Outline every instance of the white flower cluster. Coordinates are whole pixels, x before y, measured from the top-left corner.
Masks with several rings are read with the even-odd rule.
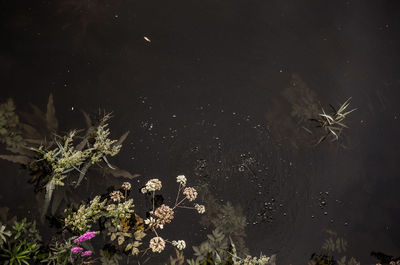
[[[154,237],[150,240],[150,244],[149,245],[153,252],[157,252],[159,253],[163,251],[165,247],[165,242],[163,238],[156,236],[158,237]]]
[[[162,188],[162,184],[160,180],[158,179],[150,179],[146,184],[141,190],[142,193],[152,192],[153,191],[160,190]]]
[[[120,202],[122,198],[123,199],[124,198],[123,194],[119,191],[114,191],[109,194],[111,199],[115,202]]]
[[[148,227],[150,229],[158,229],[156,228],[164,229],[163,224],[160,224],[157,220],[152,217],[145,219],[144,222]]]
[[[205,207],[204,205],[200,205],[196,203],[194,207],[195,207],[195,208],[198,212],[200,214],[204,214],[205,212]]]
[[[189,201],[192,201],[196,199],[198,194],[196,190],[197,189],[195,189],[191,187],[188,187],[184,189],[183,193]]]
[[[177,241],[173,240],[172,243],[172,245],[176,247],[178,250],[182,250],[186,248],[186,244],[184,240],[179,240]]]
[[[187,181],[186,177],[183,175],[178,175],[176,179],[178,183],[179,183],[183,186],[185,186]]]
[[[144,221],[146,225],[147,225],[149,229],[156,229],[158,228],[163,229],[165,224],[170,223],[174,217],[174,213],[173,209],[168,206],[164,204],[161,205],[161,206],[157,208],[154,212],[150,210],[150,213],[152,216]],[[155,218],[151,217],[154,216]]]
[[[126,191],[131,189],[131,184],[128,182],[124,182],[121,187],[122,189]]]

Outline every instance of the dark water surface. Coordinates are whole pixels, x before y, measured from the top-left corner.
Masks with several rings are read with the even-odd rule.
[[[399,154],[400,150],[399,132],[400,64],[399,5],[394,1],[231,1],[213,0],[193,1],[62,0],[58,1],[0,1],[1,29],[0,73],[2,82],[1,102],[12,96],[20,109],[27,110],[29,101],[44,108],[49,94],[53,94],[60,125],[63,130],[84,126],[80,109],[95,113],[99,108],[114,112],[111,128],[116,136],[129,129],[131,133],[121,152],[113,161],[133,173],[141,173],[140,184],[150,177],[159,177],[172,193],[176,175],[184,174],[196,185],[208,184],[217,199],[241,205],[248,222],[246,244],[253,255],[277,253],[279,264],[306,264],[311,254],[318,251],[326,236],[325,229],[330,229],[348,240],[348,253],[364,264],[374,264],[378,261],[369,255],[371,251],[380,251],[395,256],[400,256]],[[347,120],[348,127],[341,142],[346,148],[327,141],[313,148],[311,138],[301,127],[309,125],[305,114],[312,104],[325,107],[330,103],[337,106],[352,96],[351,106],[358,109]],[[0,161],[2,172],[0,206],[7,206],[17,214],[24,215],[34,195],[32,187],[26,183],[27,173],[4,161]],[[189,234],[194,245],[200,243],[206,235],[199,231],[194,214],[179,225],[170,227],[174,234]],[[297,107],[301,108],[300,115],[292,111]],[[191,256],[190,246],[184,253]]]

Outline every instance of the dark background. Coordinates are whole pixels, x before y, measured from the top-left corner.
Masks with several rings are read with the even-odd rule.
[[[130,137],[115,162],[129,170],[147,177],[159,176],[165,182],[183,173],[196,182],[195,176],[203,176],[198,171],[198,160],[205,160],[219,199],[241,204],[249,222],[246,242],[253,255],[278,253],[279,264],[305,264],[310,254],[319,249],[325,234],[321,230],[328,228],[337,232],[349,241],[349,253],[367,265],[377,261],[369,255],[371,251],[381,251],[394,256],[400,256],[399,171],[399,122],[400,68],[399,5],[397,1],[260,1],[214,0],[142,1],[114,0],[4,1],[0,5],[1,36],[0,53],[1,101],[11,96],[21,110],[28,110],[29,101],[44,108],[50,92],[54,95],[60,126],[65,130],[84,125],[79,109],[113,111],[115,116],[111,127],[116,136],[127,130],[131,131]],[[314,148],[302,143],[293,146],[293,134],[278,130],[286,117],[290,115],[290,107],[282,98],[281,91],[288,86],[293,73],[298,74],[318,96],[321,105],[338,104],[352,96],[351,105],[359,109],[351,115],[346,136],[349,142],[347,150],[327,141]],[[2,175],[1,204],[22,209],[32,190],[27,184],[25,196],[14,193],[19,187],[13,186],[16,168],[1,160]],[[257,158],[258,177],[253,180],[248,173],[236,172],[226,178],[216,170],[238,164],[242,153]],[[270,222],[258,221],[257,216],[272,197],[278,206]],[[277,104],[284,109],[272,120],[266,118]],[[193,242],[200,242],[204,237],[193,235]],[[327,206],[320,208],[320,200],[325,200]],[[219,159],[225,159],[224,165],[218,166]],[[185,253],[190,256],[190,246]]]

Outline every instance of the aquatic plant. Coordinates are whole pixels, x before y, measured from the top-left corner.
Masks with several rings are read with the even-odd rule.
[[[239,253],[239,255],[244,255],[249,252],[246,247],[245,240],[246,235],[245,231],[246,225],[246,218],[243,213],[242,209],[238,206],[233,206],[229,201],[223,204],[219,203],[212,194],[208,194],[204,199],[206,205],[208,210],[205,215],[201,217],[200,222],[203,226],[208,227],[212,227],[213,230],[217,230],[224,234],[225,238],[232,238],[236,245]],[[202,193],[206,193],[208,189],[207,187],[203,187]],[[229,244],[225,244],[226,248],[225,251],[227,251],[229,247]],[[202,243],[206,243],[206,241]]]
[[[348,247],[348,242],[343,238],[338,236],[336,232],[329,230],[324,231],[329,235],[324,241],[321,247],[322,253],[313,253],[308,264],[313,265],[323,264],[332,265],[338,264],[339,265],[361,265],[355,258],[343,256],[339,259],[334,259],[334,254],[342,254],[346,252]]]
[[[195,260],[190,260],[187,262],[191,265],[201,264],[206,261],[211,259],[215,261],[220,260],[226,259],[229,257],[229,253],[230,249],[229,240],[222,231],[217,228],[212,231],[212,234],[207,234],[207,240],[203,242],[198,246],[193,246],[194,256],[196,256]]]
[[[170,256],[169,260],[169,264],[172,265],[183,265],[185,261],[185,260],[183,252],[176,249],[175,252],[176,250],[176,257],[174,257]]]
[[[105,129],[108,124],[103,124],[98,126],[94,132],[88,136],[84,146],[73,146],[73,139],[77,131],[73,131],[63,137],[55,137],[54,141],[56,145],[53,149],[47,149],[42,145],[38,148],[31,147],[30,149],[38,153],[38,158],[29,163],[31,168],[44,168],[48,169],[45,186],[46,190],[45,201],[47,205],[50,201],[53,191],[56,186],[64,186],[64,179],[67,178],[67,174],[73,171],[76,171],[80,173],[78,180],[76,181],[75,188],[79,185],[91,165],[97,163],[102,159],[111,169],[115,169],[107,160],[107,155],[114,156],[120,151],[122,145],[117,143],[117,140],[110,140],[108,137],[110,133],[108,129]],[[110,117],[106,116],[103,121],[103,123]],[[61,142],[60,140],[56,138],[61,138]]]
[[[122,256],[116,253],[115,252],[111,253],[107,250],[103,250],[100,252],[101,258],[100,256],[100,261],[102,265],[119,265],[119,261],[122,260]]]
[[[12,150],[24,145],[24,140],[21,134],[21,127],[18,116],[15,112],[15,107],[14,103],[12,99],[8,99],[8,100],[0,105],[0,142],[6,145],[6,147]]]
[[[11,231],[6,230],[6,226],[4,225],[0,222],[0,247],[5,243],[7,242],[7,238],[5,237],[10,237],[12,235],[11,232]]]
[[[22,221],[14,221],[11,231],[6,231],[8,237],[7,241],[3,243],[0,249],[0,260],[4,261],[4,264],[19,264],[17,265],[26,264],[30,265],[32,261],[36,261],[42,259],[42,254],[40,253],[41,243],[41,238],[37,229],[35,222],[28,222],[25,217]]]
[[[69,238],[61,243],[57,241],[50,245],[50,250],[47,255],[41,262],[50,265],[56,265],[79,264],[89,264],[94,260],[90,257],[92,256],[92,251],[86,250],[82,247],[81,243],[91,239],[98,233],[94,232],[88,232],[78,237],[74,236]]]
[[[103,225],[107,235],[110,237],[110,242],[116,242],[115,248],[124,253],[128,253],[135,256],[142,252],[146,252],[149,250],[156,253],[162,252],[165,248],[166,244],[170,244],[179,250],[183,250],[186,246],[185,240],[174,240],[170,241],[163,238],[159,235],[159,230],[161,230],[174,219],[175,210],[179,208],[192,209],[204,213],[205,209],[203,205],[196,204],[189,206],[184,204],[185,201],[194,201],[197,197],[197,191],[192,187],[186,187],[186,181],[182,181],[182,176],[178,176],[177,181],[179,185],[175,203],[171,207],[165,204],[156,205],[155,196],[155,192],[162,189],[162,182],[158,179],[150,179],[141,190],[142,193],[151,195],[152,203],[152,209],[149,211],[148,216],[145,220],[135,213],[133,199],[127,199],[127,192],[131,187],[130,182],[124,182],[119,190],[112,191],[107,197],[102,199],[101,196],[97,196],[86,205],[81,204],[76,212],[70,209],[66,209],[65,226],[73,231],[78,231],[81,233],[87,231],[100,220]],[[155,236],[149,239],[149,247],[139,251],[139,248],[143,243],[143,239],[147,236],[149,232],[153,232]]]
[[[68,208],[64,211],[69,214],[67,216],[65,219],[65,226],[70,227],[74,231],[83,232],[89,230],[91,227],[91,223],[97,222],[99,218],[106,214],[107,210],[105,206],[107,202],[107,198],[102,201],[100,196],[96,196],[93,200],[91,200],[88,206],[82,204],[77,211],[72,213],[68,213]]]
[[[0,105],[0,141],[5,142],[6,148],[15,155],[0,155],[0,158],[24,165],[34,177],[29,181],[35,185],[37,191],[45,190],[42,214],[43,218],[49,206],[56,188],[67,184],[72,185],[76,188],[87,174],[92,165],[104,162],[108,167],[102,167],[102,171],[118,177],[135,178],[132,174],[113,165],[109,162],[107,157],[114,156],[118,154],[129,132],[124,133],[118,140],[109,139],[110,133],[107,122],[111,118],[111,114],[105,114],[97,121],[92,121],[88,114],[82,111],[88,128],[82,134],[82,130],[73,130],[63,136],[57,135],[58,121],[55,115],[55,110],[53,96],[49,95],[46,112],[42,112],[39,108],[32,105],[32,113],[21,113],[26,123],[22,123],[15,112],[15,107],[11,99]],[[68,200],[63,196],[59,196],[54,202],[53,210],[55,210],[62,200]],[[78,173],[78,179],[73,178],[74,173]],[[15,136],[13,141],[9,136]],[[80,138],[79,142],[75,141]]]
[[[226,265],[230,264],[237,265],[276,265],[276,255],[268,256],[260,254],[260,256],[258,257],[247,255],[243,258],[239,257],[236,247],[231,238],[226,238],[224,234],[216,229],[211,234],[207,235],[208,240],[203,242],[199,247],[192,247],[195,252],[196,259],[190,259],[186,261],[190,265],[201,265],[205,264],[216,265]]]
[[[318,99],[316,93],[312,90],[309,87],[303,79],[297,74],[295,73],[291,75],[290,85],[282,91],[283,97],[287,100],[291,107],[291,116],[297,119],[296,122],[300,123],[307,120],[311,118],[318,113]]]
[[[318,118],[314,118],[310,120],[318,123],[318,127],[324,130],[325,134],[319,139],[315,145],[319,144],[330,136],[332,136],[332,141],[338,140],[341,133],[344,128],[348,128],[348,126],[343,123],[344,119],[351,113],[357,109],[355,109],[345,112],[345,111],[350,104],[351,97],[340,106],[337,111],[331,104],[330,106],[332,110],[332,114],[327,114],[322,107],[322,113],[320,113]]]
[[[33,250],[36,249],[36,245],[32,245],[28,246],[25,244],[19,244],[17,245],[12,245],[14,246],[9,245],[9,248],[6,248],[2,249],[3,253],[0,256],[1,257],[5,258],[6,261],[5,264],[13,265],[16,264],[20,265],[23,263],[29,265],[30,255]]]

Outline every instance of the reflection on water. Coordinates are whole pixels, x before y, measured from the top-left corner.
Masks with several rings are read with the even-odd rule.
[[[360,263],[353,257],[348,257],[345,255],[348,248],[348,243],[343,237],[339,237],[337,233],[329,230],[325,230],[328,236],[324,241],[321,247],[321,252],[313,253],[310,260],[308,264],[311,265],[323,264],[328,265],[338,264],[339,265],[359,265]]]
[[[398,185],[399,128],[398,17],[396,6],[383,1],[371,3],[356,1],[307,2],[283,1],[168,1],[60,0],[56,1],[3,1],[1,23],[4,38],[0,55],[3,96],[0,100],[0,129],[2,180],[0,187],[0,264],[7,261],[35,264],[46,259],[49,264],[83,263],[88,264],[233,264],[399,264],[399,222]],[[176,202],[177,177],[184,175],[197,193],[196,201],[187,200],[174,209]],[[81,231],[72,228],[86,221],[92,226]],[[351,96],[351,106],[340,112],[340,107]],[[161,181],[162,190],[141,193],[158,186]],[[75,235],[88,239],[75,243]],[[114,119],[104,120],[112,110]],[[354,108],[358,110],[346,116],[346,111]],[[193,199],[194,189],[185,192]],[[101,201],[89,206],[98,195]]]

